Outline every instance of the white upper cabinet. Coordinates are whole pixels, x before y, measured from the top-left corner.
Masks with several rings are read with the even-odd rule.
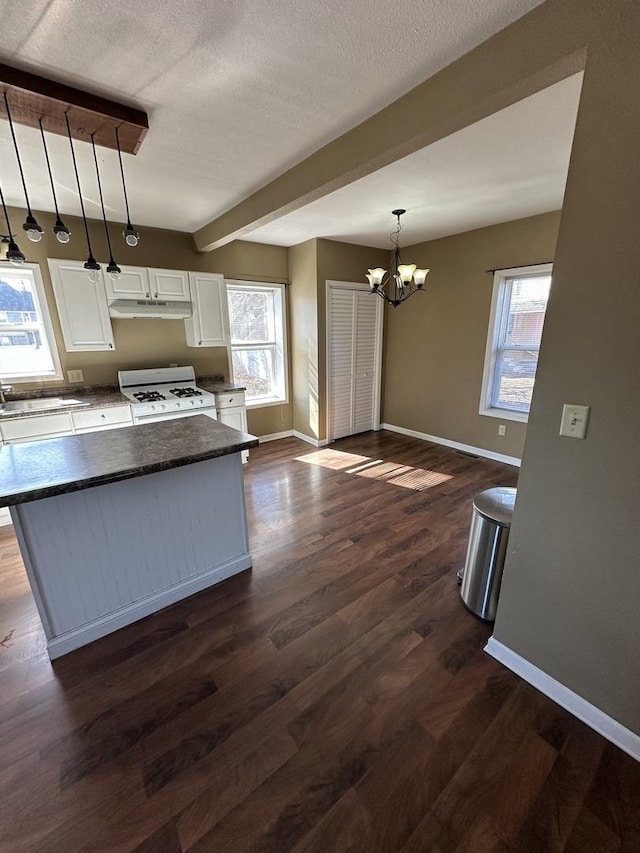
[[[48,260],[66,351],[77,351],[114,350],[114,342],[103,275],[101,270],[97,282],[90,282],[88,274],[81,262],[68,262],[56,260]]]
[[[192,316],[185,321],[187,345],[193,347],[228,346],[229,340],[226,289],[223,275],[210,273],[189,273],[192,307]]]
[[[108,301],[112,301],[118,299],[151,299],[151,291],[149,273],[146,268],[131,266],[121,266],[121,276],[115,281],[111,279],[109,275],[105,274],[105,284]]]
[[[189,275],[186,271],[161,269],[148,269],[149,276],[150,294],[150,299],[165,299],[171,301],[184,301],[188,302],[190,298]]]

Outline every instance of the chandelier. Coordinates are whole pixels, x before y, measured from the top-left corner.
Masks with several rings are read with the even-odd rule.
[[[403,209],[394,209],[391,214],[397,217],[397,226],[395,231],[390,234],[390,239],[394,245],[394,257],[392,265],[388,271],[381,268],[369,269],[367,277],[372,293],[376,293],[386,302],[395,308],[415,293],[422,290],[429,269],[418,269],[415,264],[403,264],[400,255],[399,235],[402,228],[400,218],[407,211]]]

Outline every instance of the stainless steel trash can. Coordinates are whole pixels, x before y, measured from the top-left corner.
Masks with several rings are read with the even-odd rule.
[[[499,487],[486,490],[476,496],[473,502],[472,516],[467,553],[462,575],[461,596],[464,603],[474,614],[488,621],[494,621],[516,494],[516,488]]]

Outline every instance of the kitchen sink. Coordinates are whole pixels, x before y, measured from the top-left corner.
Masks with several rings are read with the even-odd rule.
[[[6,402],[0,406],[0,416],[12,414],[26,414],[41,411],[53,410],[70,407],[85,406],[89,404],[74,399],[50,397],[50,398],[31,399]]]

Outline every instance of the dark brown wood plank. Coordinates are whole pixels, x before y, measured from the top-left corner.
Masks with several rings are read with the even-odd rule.
[[[137,154],[148,129],[148,118],[146,113],[138,109],[24,70],[0,63],[0,84],[8,98],[13,122],[37,128],[41,118],[46,131],[67,136],[65,113],[68,114],[72,136],[76,139],[87,142],[94,133],[96,145],[116,149],[115,128],[118,128],[121,150],[126,153]],[[0,103],[0,116],[7,117],[3,99]]]

